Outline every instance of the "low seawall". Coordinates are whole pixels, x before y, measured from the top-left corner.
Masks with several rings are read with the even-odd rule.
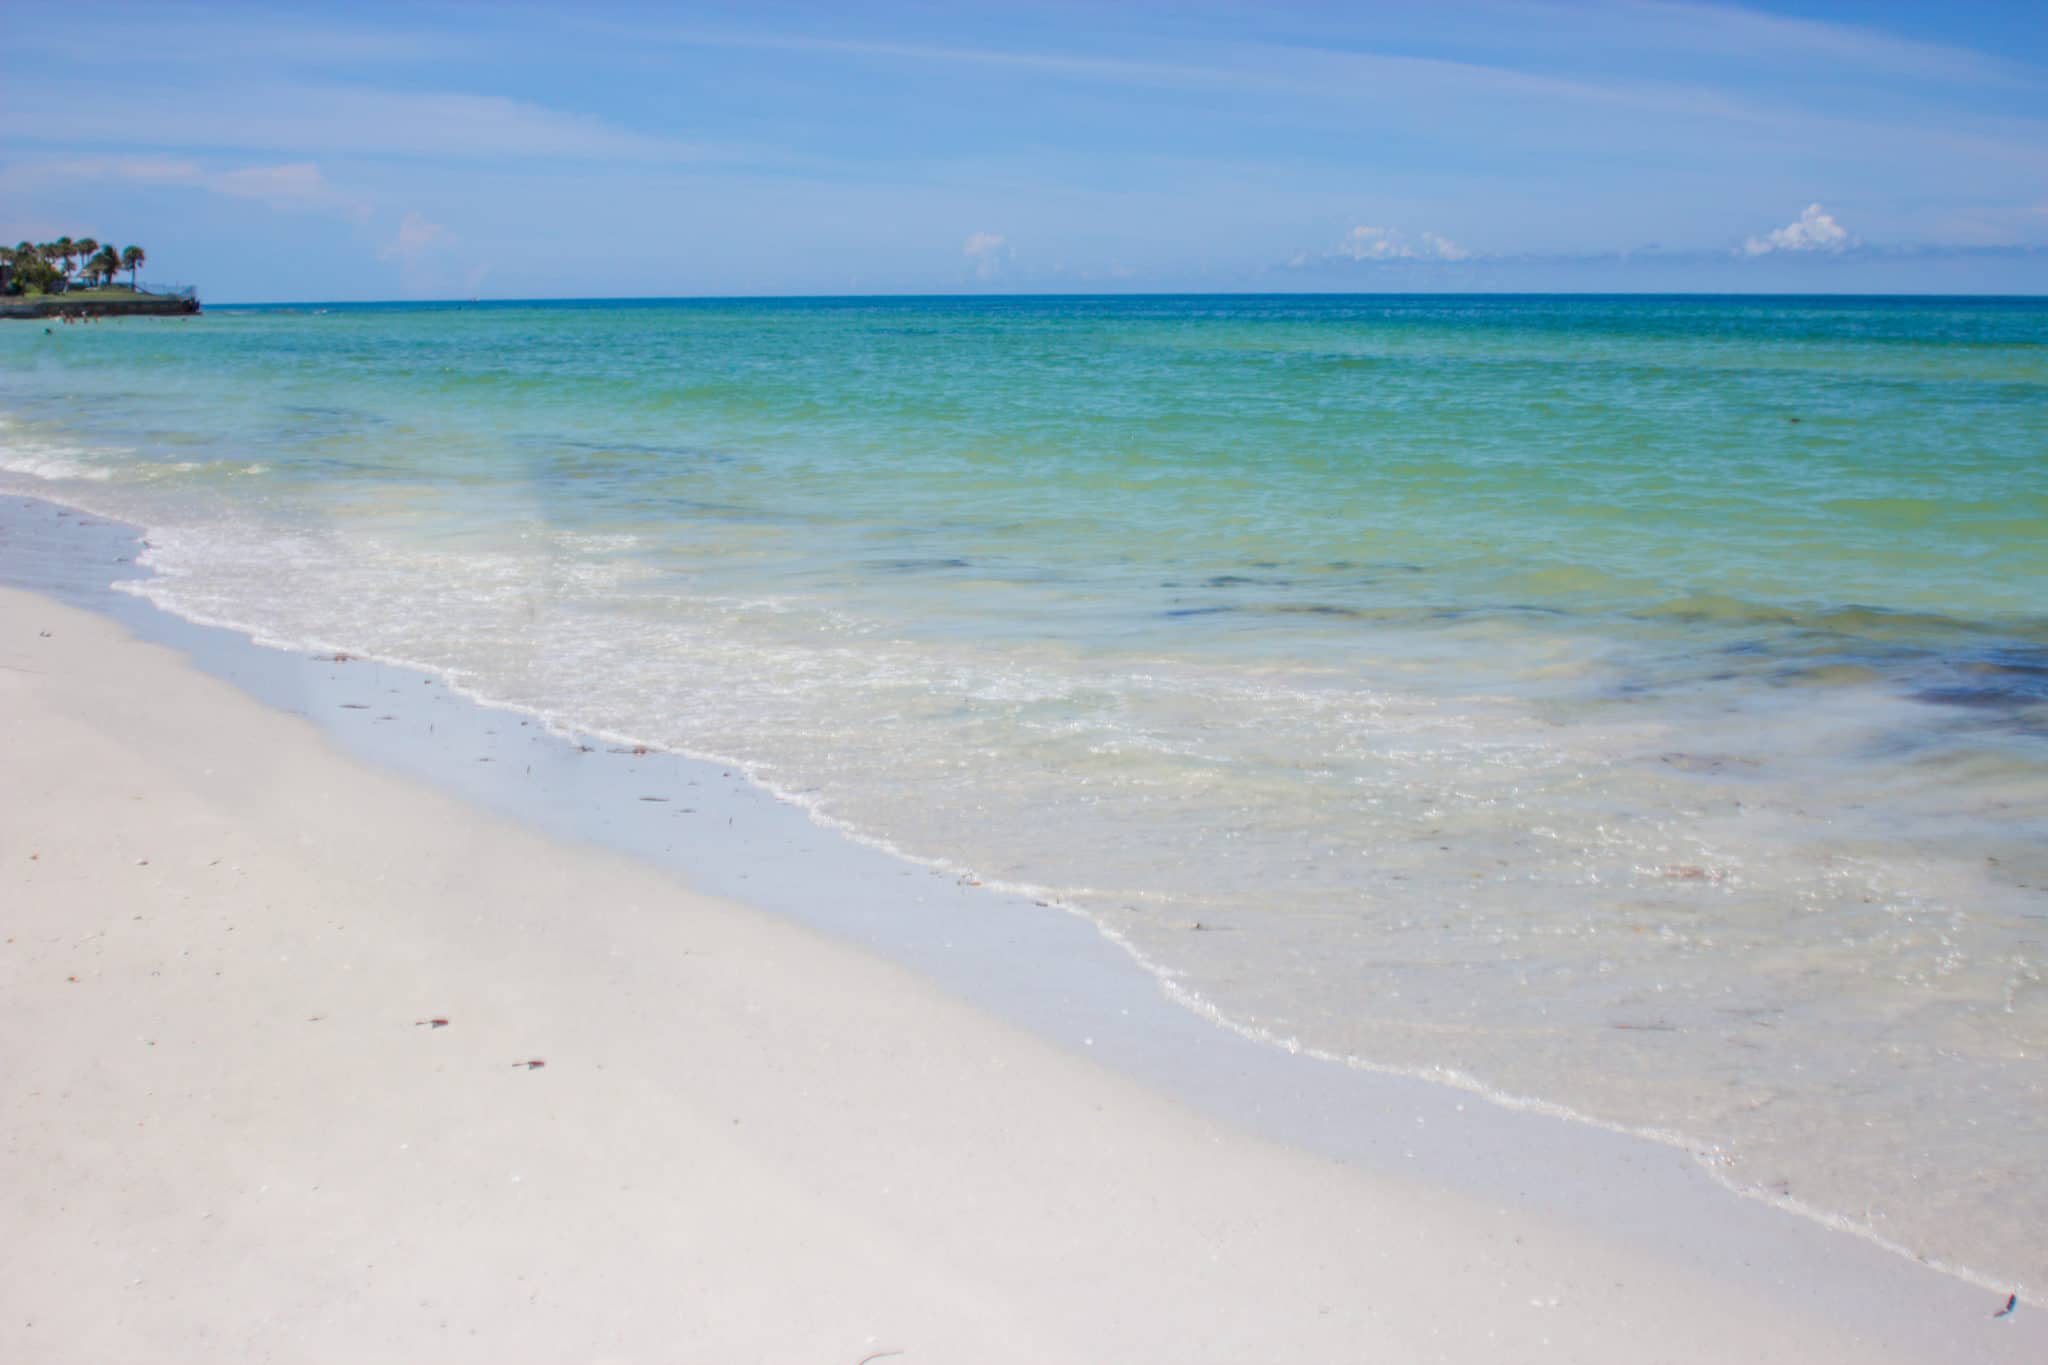
[[[66,315],[97,317],[184,315],[198,313],[201,308],[196,297],[170,296],[153,296],[130,298],[68,298],[62,294],[0,301],[0,318],[32,319],[49,319]]]

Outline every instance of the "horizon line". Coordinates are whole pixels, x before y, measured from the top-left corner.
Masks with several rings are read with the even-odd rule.
[[[973,302],[978,301],[1175,298],[1378,299],[1454,298],[1757,299],[2048,301],[2048,291],[2027,293],[1918,291],[1888,292],[1838,291],[1612,290],[1450,290],[1175,290],[964,292],[921,291],[764,294],[713,294],[399,298],[375,299],[231,300],[202,305],[209,308],[468,306],[506,305],[791,302],[881,300]]]

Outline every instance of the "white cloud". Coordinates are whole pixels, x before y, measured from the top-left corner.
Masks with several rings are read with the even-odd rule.
[[[969,235],[963,246],[963,255],[975,261],[976,278],[986,280],[994,278],[1011,258],[1011,249],[1004,235],[983,231],[977,231]]]
[[[401,221],[397,237],[379,252],[382,259],[396,259],[408,266],[416,266],[428,250],[448,239],[448,231],[444,225],[432,222],[414,212],[406,212]]]
[[[1391,228],[1361,225],[1353,228],[1340,243],[1335,253],[1356,260],[1380,260],[1400,258],[1409,254]]]
[[[1397,261],[1460,261],[1471,257],[1471,252],[1437,233],[1425,231],[1412,240],[1397,230],[1383,226],[1362,225],[1352,228],[1326,258],[1370,262]],[[1304,258],[1298,256],[1293,264],[1306,263]]]
[[[1808,205],[1797,220],[1764,236],[1748,238],[1742,249],[1743,254],[1754,257],[1780,251],[1808,252],[1813,251],[1839,252],[1854,242],[1849,232],[1818,203]]]
[[[447,249],[457,240],[445,226],[410,210],[401,217],[395,237],[379,250],[378,259],[396,263],[403,293],[412,297],[450,296],[456,293],[473,297],[478,291],[482,276],[475,265],[460,273],[461,258]]]
[[[1454,261],[1467,259],[1472,253],[1446,238],[1432,232],[1424,232],[1421,236],[1422,254],[1439,260]]]

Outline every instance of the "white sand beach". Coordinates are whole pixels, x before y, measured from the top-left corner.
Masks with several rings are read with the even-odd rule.
[[[1434,1185],[1402,1183],[1248,1135],[989,1015],[902,968],[605,851],[566,844],[340,754],[310,721],[267,708],[103,617],[0,589],[0,1247],[0,1360],[41,1362],[1000,1361],[1846,1361],[2021,1358],[2028,1328],[1961,1316],[1942,1323],[1837,1312],[1827,1269],[1770,1295],[1627,1238],[1604,1239]]]

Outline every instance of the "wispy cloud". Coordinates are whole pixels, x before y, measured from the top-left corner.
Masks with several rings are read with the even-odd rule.
[[[178,91],[122,88],[85,100],[40,99],[18,89],[0,104],[11,143],[229,148],[413,158],[646,163],[715,160],[722,154],[687,140],[632,130],[595,116],[503,96],[445,92],[406,92],[348,86],[241,89],[232,102],[194,99]]]
[[[1377,42],[1183,42],[1155,45],[1142,57],[1048,48],[1013,48],[742,29],[627,27],[596,19],[591,27],[635,40],[676,45],[811,54],[907,64],[994,68],[1049,79],[1136,88],[1211,89],[1355,103],[1415,97],[1433,103],[1481,98],[1614,107],[1755,126],[1781,126],[1800,111],[1784,99],[1759,101],[1712,84],[1572,71],[1572,62],[1507,64],[1398,51]],[[1598,43],[1598,50],[1659,49],[1680,56],[1714,49],[1753,65],[1760,54],[1962,82],[2037,85],[2041,75],[1970,50],[1907,41],[1848,25],[1778,18],[1731,6],[1612,0],[1594,5],[1526,5],[1550,26]],[[1492,6],[1508,31],[1526,21],[1521,0],[1515,6]]]
[[[82,62],[103,70],[114,66],[146,71],[184,62],[218,69],[225,52],[246,66],[261,64],[333,68],[342,64],[406,64],[474,56],[481,38],[477,33],[435,33],[391,25],[377,27],[340,20],[302,17],[283,8],[226,15],[155,5],[124,11],[111,4],[103,23],[91,25],[57,24],[15,25],[8,35],[11,51],[42,61]],[[108,25],[118,30],[120,42],[108,42]]]
[[[1674,0],[1628,0],[1622,4],[1603,7],[1608,15],[1628,21],[1638,38],[1656,41],[1666,50],[1697,54],[1711,51],[1753,60],[1760,52],[1795,61],[1819,61],[1874,72],[1928,80],[2015,85],[2037,83],[2041,74],[2014,62],[1969,48],[1902,38],[1857,24],[1771,14],[1755,8]]]
[[[1130,58],[1057,50],[1031,50],[731,31],[684,30],[647,35],[683,44],[825,54],[926,64],[988,67],[1058,79],[1119,86],[1225,90],[1299,98],[1378,101],[1410,92],[1434,98],[1488,96],[1644,106],[1672,111],[1754,117],[1758,115],[1714,93],[1669,86],[1651,87],[1592,82],[1485,63],[1348,48],[1270,43],[1236,43],[1225,49],[1194,47],[1189,59]]]
[[[211,193],[259,201],[282,211],[329,212],[360,220],[368,215],[370,206],[330,185],[315,162],[299,162],[212,168],[192,159],[157,157],[106,157],[57,160],[8,167],[9,180],[29,186],[65,180],[90,180],[187,187]]]
[[[1752,257],[1778,252],[1839,252],[1854,244],[1851,234],[1817,202],[1808,206],[1795,221],[1761,236],[1752,236],[1743,244],[1742,253]]]

